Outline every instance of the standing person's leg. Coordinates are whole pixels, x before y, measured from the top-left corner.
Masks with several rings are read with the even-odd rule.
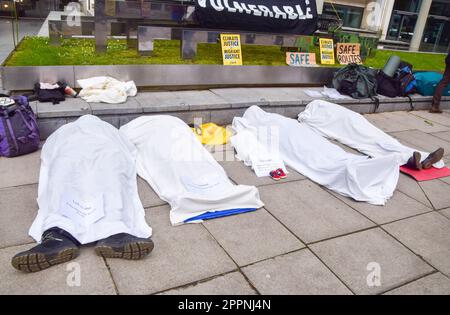
[[[430,111],[432,113],[443,113],[440,109],[440,103],[443,92],[450,82],[450,65],[447,64],[444,72],[442,80],[441,80],[436,88],[435,93],[432,100],[432,103]]]

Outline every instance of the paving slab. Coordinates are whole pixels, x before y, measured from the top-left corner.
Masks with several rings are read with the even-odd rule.
[[[41,150],[25,155],[11,158],[0,157],[0,188],[10,187],[31,184],[38,183],[40,164],[40,156]]]
[[[429,275],[425,277],[403,286],[393,290],[386,293],[386,295],[450,295],[450,279],[445,276],[441,273],[434,273],[436,274]]]
[[[262,260],[303,248],[303,244],[264,209],[259,209],[254,212],[231,216],[217,220],[213,220],[205,221],[204,225],[217,241],[240,267]]]
[[[134,114],[143,113],[143,109],[141,105],[137,102],[136,97],[128,97],[126,102],[118,104],[96,103],[89,103],[92,110],[92,114],[97,115],[109,115],[130,114]]]
[[[144,208],[159,206],[167,204],[165,201],[161,200],[151,187],[145,180],[138,176],[137,179],[138,192],[139,196]]]
[[[379,228],[368,230],[336,238],[311,245],[310,247],[329,268],[357,294],[377,294],[391,289],[430,273],[435,270],[397,241]],[[380,285],[369,281],[373,275],[377,275],[376,264],[379,266]]]
[[[398,139],[401,143],[426,152],[432,152],[440,147],[444,148],[446,156],[450,149],[450,142],[448,142],[432,135],[418,130],[411,130],[405,131],[391,133],[391,135]]]
[[[326,192],[317,185],[308,180],[294,182],[260,187],[259,189],[262,201],[265,203],[265,208],[271,213],[304,242],[309,243],[353,232],[375,225],[360,214]]]
[[[428,111],[412,111],[411,114],[422,118],[436,123],[445,126],[450,127],[450,114],[445,112],[441,114],[431,113]]]
[[[8,248],[0,250],[0,277],[2,280],[0,283],[0,295],[58,295],[62,294],[69,295],[88,294],[109,295],[116,294],[113,282],[102,258],[96,255],[92,247],[86,248],[82,248],[80,255],[70,262],[54,266],[48,269],[35,273],[25,273],[18,271],[11,266],[11,258],[17,253],[28,249],[36,244]],[[78,269],[80,272],[80,285],[73,281],[74,276]]]
[[[81,116],[87,114],[93,114],[89,104],[83,100],[79,98],[67,98],[66,100],[58,104],[53,104],[49,102],[43,103],[37,103],[37,114],[38,118],[51,118],[72,117],[76,117]]]
[[[178,96],[171,92],[149,92],[147,93],[138,93],[135,98],[142,108],[145,113],[150,112],[160,112],[183,111],[189,111],[189,105],[185,101],[181,100]]]
[[[408,217],[427,212],[432,211],[432,209],[399,191],[396,190],[391,198],[386,203],[384,206],[371,205],[370,203],[356,201],[348,197],[343,196],[334,192],[331,193],[354,209],[358,211],[370,219],[378,224],[382,224]]]
[[[257,293],[255,291],[246,280],[242,274],[238,272],[233,272],[228,274],[214,278],[209,280],[185,287],[177,289],[171,290],[161,293],[161,295],[254,295]]]
[[[249,107],[253,105],[262,106],[266,106],[270,104],[269,99],[274,97],[273,93],[262,93],[264,89],[256,88],[225,88],[223,89],[211,89],[210,91],[231,105],[232,108],[244,108]],[[298,100],[299,104],[302,103]]]
[[[418,201],[426,206],[432,209],[432,205],[417,181],[411,177],[407,175],[400,173],[399,180],[397,186],[397,190]]]
[[[450,142],[450,131],[444,131],[446,132],[442,132],[432,133],[433,136],[437,137],[446,141]]]
[[[182,103],[188,104],[190,110],[206,110],[210,109],[231,108],[231,104],[224,99],[218,96],[210,91],[178,91],[172,92],[174,97],[175,97]]]
[[[0,189],[0,248],[33,242],[32,238],[28,236],[28,231],[37,213],[38,206],[36,201],[38,188],[36,184],[24,186]]]
[[[450,219],[450,208],[446,208],[448,209],[441,210],[440,213]]]
[[[436,212],[426,214],[396,222],[383,226],[387,231],[397,239],[440,271],[450,277],[450,221]]]
[[[266,295],[293,295],[291,294],[300,295],[329,295],[333,294],[346,295],[352,294],[338,278],[307,249],[304,249],[299,251],[271,259],[243,268],[242,271],[261,294]]]
[[[268,176],[262,177],[257,177],[253,170],[249,167],[245,165],[242,161],[226,161],[220,163],[225,170],[228,175],[232,180],[238,184],[260,186],[266,185],[277,184],[305,179],[305,177],[294,170],[287,168],[288,171],[287,178],[281,180],[276,182]]]
[[[440,180],[432,180],[428,181],[420,182],[420,185],[424,191],[431,202],[434,208],[438,210],[450,207],[450,185]]]
[[[403,124],[397,119],[393,119],[396,117],[392,117],[391,113],[377,113],[375,114],[368,114],[364,115],[365,118],[374,125],[385,132],[395,132],[409,130],[411,129],[411,126],[407,124]]]
[[[426,133],[434,132],[449,131],[450,127],[444,126],[434,122],[428,119],[417,116],[412,114],[412,112],[396,111],[397,112],[385,113],[382,114],[389,117],[393,123],[400,123],[409,126],[411,130],[414,129],[419,130]]]
[[[201,224],[188,224],[174,227],[169,224],[169,206],[156,207],[146,210],[146,218],[153,229],[153,234],[152,238],[155,244],[155,248],[149,256],[142,260],[136,261],[129,261],[114,259],[107,259],[111,272],[120,294],[152,294],[192,283],[235,270],[236,266],[210,234]]]

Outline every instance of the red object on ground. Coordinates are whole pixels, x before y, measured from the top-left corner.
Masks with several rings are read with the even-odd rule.
[[[450,169],[446,167],[440,168],[440,169],[432,167],[430,169],[426,169],[418,170],[411,169],[405,166],[401,166],[400,171],[412,177],[417,181],[426,181],[441,178],[450,176]]]
[[[276,181],[279,181],[281,179],[277,171],[275,170],[276,171],[271,171],[269,174],[272,179]]]
[[[281,179],[283,179],[287,177],[287,176],[284,171],[280,168],[276,170],[276,171]]]

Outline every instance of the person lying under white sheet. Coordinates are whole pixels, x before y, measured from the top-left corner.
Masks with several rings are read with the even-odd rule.
[[[25,272],[35,272],[72,259],[78,255],[80,245],[96,242],[95,250],[98,255],[109,258],[141,259],[152,251],[153,243],[151,239],[152,230],[146,222],[144,209],[139,198],[137,189],[135,160],[137,151],[134,146],[123,137],[116,128],[92,115],[87,115],[61,127],[48,138],[42,149],[38,194],[39,211],[28,233],[40,244],[31,249],[16,255],[12,258],[12,267]]]
[[[307,125],[317,133],[327,138],[334,139],[371,157],[381,157],[391,154],[395,154],[399,157],[401,166],[405,164],[409,167],[415,169],[426,169],[432,166],[439,168],[445,167],[442,158],[445,152],[441,147],[432,153],[422,152],[401,144],[398,140],[387,134],[373,125],[362,115],[339,105],[321,100],[314,100],[307,105],[304,111],[297,116],[300,123]]]
[[[318,134],[306,124],[300,124],[296,120],[272,113],[268,113],[256,106],[251,106],[244,114],[242,118],[235,117],[233,121],[233,127],[238,134],[246,130],[258,129],[257,138],[260,143],[278,143],[279,151],[278,156],[290,167],[314,181],[334,191],[359,201],[363,201],[377,205],[383,205],[392,195],[399,179],[399,161],[396,155],[390,155],[374,158],[349,153]],[[246,146],[237,148],[239,156],[250,156],[255,153],[246,152]],[[276,132],[267,132],[267,129],[278,131]]]
[[[147,181],[160,198],[169,203],[171,207],[170,218],[172,225],[176,225],[189,222],[199,222],[203,220],[256,210],[263,206],[256,186],[234,185],[229,179],[225,171],[203,146],[186,123],[176,117],[162,115],[160,116],[144,116],[135,119],[120,128],[120,133],[132,143],[134,144],[138,152],[137,161],[137,174]]]

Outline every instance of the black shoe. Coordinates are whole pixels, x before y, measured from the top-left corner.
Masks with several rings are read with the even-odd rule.
[[[411,169],[421,170],[422,168],[421,159],[421,155],[419,152],[415,151],[413,154],[413,155],[408,161],[406,164],[407,167]]]
[[[44,232],[42,238],[41,243],[29,250],[20,253],[14,256],[11,262],[13,267],[19,270],[27,273],[40,271],[48,268],[54,265],[66,262],[71,260],[78,256],[79,250],[77,242],[68,232],[58,228],[53,228]]]
[[[430,153],[428,157],[421,163],[423,168],[426,169],[427,169],[431,168],[433,164],[434,164],[442,159],[444,154],[444,149],[442,148],[440,148],[438,149],[432,153]]]
[[[105,239],[98,241],[95,250],[98,255],[107,258],[120,258],[132,260],[137,260],[145,257],[153,250],[154,246],[153,242],[150,238],[146,239],[136,237],[126,233],[122,233],[113,235]]]

